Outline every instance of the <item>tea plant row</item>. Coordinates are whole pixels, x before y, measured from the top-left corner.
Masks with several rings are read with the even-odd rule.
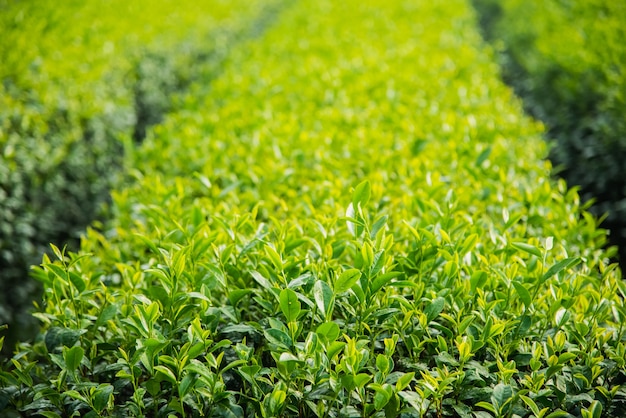
[[[492,51],[480,40],[472,7],[464,0],[425,2],[305,0],[288,5],[265,34],[232,47],[219,76],[180,99],[181,107],[126,154],[134,178],[114,191],[110,220],[87,231],[77,254],[53,247],[54,253],[35,273],[44,286],[44,304],[36,315],[45,327],[34,345],[22,344],[1,377],[6,408],[53,417],[77,414],[94,416],[433,417],[497,417],[622,416],[626,410],[625,286],[618,268],[607,261],[613,250],[604,250],[606,235],[564,182],[551,180],[541,126],[524,116],[520,104],[501,81]]]
[[[0,323],[11,324],[10,342],[30,336],[35,327],[27,312],[32,306],[31,300],[40,293],[27,279],[30,264],[38,263],[49,242],[71,242],[74,248],[81,232],[96,216],[121,168],[123,148],[143,138],[147,127],[159,121],[165,112],[176,107],[173,96],[192,84],[199,77],[201,67],[205,79],[218,72],[228,46],[251,30],[250,22],[267,13],[252,1],[227,2],[223,1],[186,2],[162,1],[157,5],[144,1],[130,3],[116,0],[85,2],[0,2],[0,198]],[[206,62],[202,67],[192,65],[199,60]]]
[[[505,76],[524,100],[528,110],[547,124],[549,137],[554,139],[550,155],[560,173],[571,186],[580,186],[583,199],[594,199],[593,213],[607,217],[603,225],[611,231],[611,242],[619,246],[621,259],[626,259],[626,182],[624,177],[626,154],[626,124],[623,116],[626,111],[626,48],[623,41],[626,36],[626,3],[603,0],[560,2],[474,0],[485,22],[486,33],[499,49]]]

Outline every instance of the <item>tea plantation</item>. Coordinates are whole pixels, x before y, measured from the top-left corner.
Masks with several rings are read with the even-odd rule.
[[[606,233],[563,180],[553,180],[542,126],[523,114],[522,104],[502,81],[494,52],[480,37],[477,16],[469,1],[335,0],[265,1],[210,2],[206,10],[191,13],[184,29],[204,28],[192,42],[196,51],[219,49],[219,61],[188,55],[173,42],[164,46],[163,59],[182,60],[195,77],[167,108],[167,117],[147,129],[144,141],[132,141],[132,128],[111,135],[122,147],[119,178],[112,180],[111,199],[101,221],[84,230],[78,252],[54,245],[32,274],[43,286],[43,301],[34,315],[43,326],[33,343],[20,342],[0,373],[0,416],[179,417],[626,417],[626,286],[618,266],[609,262],[616,249],[606,249]],[[170,41],[183,29],[175,25],[157,31]],[[151,85],[144,94],[159,94],[162,85]],[[238,33],[223,39],[215,42],[218,33]],[[92,94],[87,84],[77,100]],[[49,139],[33,134],[41,145]],[[112,102],[111,111],[125,108]],[[50,97],[63,97],[64,88]]]

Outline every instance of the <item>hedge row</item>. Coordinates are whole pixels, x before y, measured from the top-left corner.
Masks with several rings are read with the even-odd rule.
[[[482,17],[486,33],[491,40],[497,43],[502,51],[501,59],[506,77],[516,89],[531,114],[545,122],[548,128],[548,136],[553,139],[551,158],[557,166],[557,170],[571,186],[580,186],[582,198],[598,200],[590,210],[598,216],[608,215],[604,224],[611,232],[611,241],[619,246],[622,263],[626,261],[626,147],[626,46],[626,3],[605,0],[583,0],[550,2],[510,0],[501,1],[475,0]]]
[[[124,144],[145,137],[146,127],[159,121],[162,114],[172,107],[172,96],[201,75],[192,63],[206,60],[203,70],[215,74],[229,44],[244,30],[249,30],[248,22],[260,11],[249,1],[211,1],[197,2],[161,1],[156,5],[148,1],[131,2],[114,0],[110,1],[18,2],[0,1],[0,241],[0,323],[11,324],[10,342],[33,333],[34,324],[28,312],[37,293],[34,282],[28,280],[29,266],[39,262],[49,242],[70,243],[76,248],[79,234],[96,216],[119,172]]]
[[[135,168],[133,182],[114,191],[110,222],[87,231],[78,254],[56,249],[35,274],[45,287],[43,310],[35,314],[45,326],[36,344],[22,344],[1,375],[0,403],[9,411],[56,416],[397,417],[623,416],[626,412],[626,286],[616,265],[609,265],[604,232],[563,181],[552,181],[541,127],[523,115],[521,105],[501,82],[492,51],[481,42],[471,7],[467,1],[305,0],[292,4],[263,36],[233,48],[219,77],[181,99],[182,106],[129,155]]]

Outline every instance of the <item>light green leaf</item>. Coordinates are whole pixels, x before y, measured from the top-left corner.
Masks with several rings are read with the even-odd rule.
[[[88,404],[89,403],[87,398],[86,398],[77,391],[75,390],[69,390],[62,393],[65,395],[85,403],[86,404]]]
[[[362,388],[363,387],[372,379],[372,375],[364,373],[360,373],[356,375],[355,375],[353,379],[353,381],[354,385],[358,388]]]
[[[327,322],[318,326],[316,333],[321,337],[327,342],[334,342],[338,337],[340,333],[340,328],[336,323],[332,322]]]
[[[571,414],[570,414],[560,409],[553,412],[544,417],[547,418],[558,418],[571,417]],[[545,408],[541,411],[547,411],[548,409],[549,408]]]
[[[279,271],[283,269],[283,263],[281,257],[276,250],[272,247],[268,245],[265,246],[265,251],[275,268],[279,270]]]
[[[283,363],[292,362],[302,363],[303,361],[291,353],[287,352],[282,352],[279,358],[279,362]]]
[[[491,404],[487,402],[481,401],[479,402],[477,402],[475,406],[483,408],[487,410],[496,415],[497,415],[497,412],[495,407]]]
[[[254,280],[263,288],[267,290],[269,290],[273,289],[273,287],[269,281],[260,273],[256,271],[251,271],[251,274]]]
[[[475,292],[477,288],[482,288],[483,286],[487,280],[488,276],[487,272],[480,270],[478,270],[473,273],[470,279],[470,288],[472,293],[474,293]]]
[[[404,390],[410,383],[413,379],[415,374],[415,372],[408,372],[399,377],[396,383],[396,391],[398,392]]]
[[[326,318],[330,317],[332,313],[334,302],[334,295],[332,290],[328,284],[322,280],[318,280],[315,284],[313,288],[313,293],[316,304],[322,315]]]
[[[542,256],[540,249],[535,246],[522,242],[514,242],[510,244],[516,248],[520,250],[530,254],[538,257],[539,258],[543,257]]]
[[[582,260],[578,257],[572,257],[564,259],[558,262],[554,265],[550,267],[546,273],[542,277],[542,282],[557,274],[562,271],[575,266],[579,264]]]
[[[559,355],[558,360],[558,364],[563,364],[568,362],[574,359],[578,356],[574,353],[570,352],[566,352]]]
[[[365,180],[356,186],[353,193],[352,202],[354,209],[358,212],[359,205],[362,209],[369,201],[371,192],[371,187],[369,181]]]
[[[378,354],[376,358],[376,366],[378,370],[385,374],[389,373],[389,360],[386,356],[382,354]]]
[[[159,365],[154,367],[154,369],[158,372],[160,376],[172,384],[175,385],[177,384],[177,380],[176,377],[172,371],[168,368],[165,366]]]
[[[301,305],[296,293],[292,290],[287,288],[282,290],[279,297],[280,305],[282,311],[286,318],[288,322],[292,322],[296,320],[301,311]]]
[[[335,284],[335,294],[340,294],[345,292],[350,289],[353,285],[357,283],[357,282],[361,276],[361,272],[357,269],[348,269],[341,274],[337,280]]]
[[[524,304],[527,309],[529,308],[532,302],[530,292],[525,288],[523,284],[519,283],[520,282],[513,281],[512,283],[520,299]]]
[[[81,362],[84,355],[84,350],[79,346],[75,346],[68,349],[64,353],[64,359],[68,372],[74,372],[78,368]]]

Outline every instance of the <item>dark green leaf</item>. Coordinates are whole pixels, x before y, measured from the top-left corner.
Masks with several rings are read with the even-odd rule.
[[[70,280],[79,293],[81,293],[85,290],[86,286],[86,284],[84,280],[77,274],[73,272],[70,272],[69,275]]]
[[[238,405],[230,402],[220,403],[214,407],[214,411],[213,416],[221,418],[244,418],[244,412],[242,408]]]
[[[116,306],[114,305],[108,305],[103,309],[96,322],[95,325],[96,328],[103,325],[108,321],[115,318],[116,315],[118,310]]]
[[[70,347],[74,345],[78,340],[80,336],[85,331],[77,331],[72,329],[56,327],[51,327],[47,332],[45,337],[45,341],[46,347],[49,352],[52,352],[56,349],[63,346]]]
[[[114,389],[112,385],[108,384],[100,384],[93,393],[92,397],[92,401],[95,409],[98,414],[102,413],[107,406],[113,394]]]
[[[513,391],[510,385],[506,385],[501,383],[494,388],[491,399],[493,404],[499,409],[503,407],[505,404],[513,395]]]
[[[480,167],[489,157],[491,153],[492,149],[490,146],[484,150],[480,153],[476,160],[475,165],[476,167]]]

